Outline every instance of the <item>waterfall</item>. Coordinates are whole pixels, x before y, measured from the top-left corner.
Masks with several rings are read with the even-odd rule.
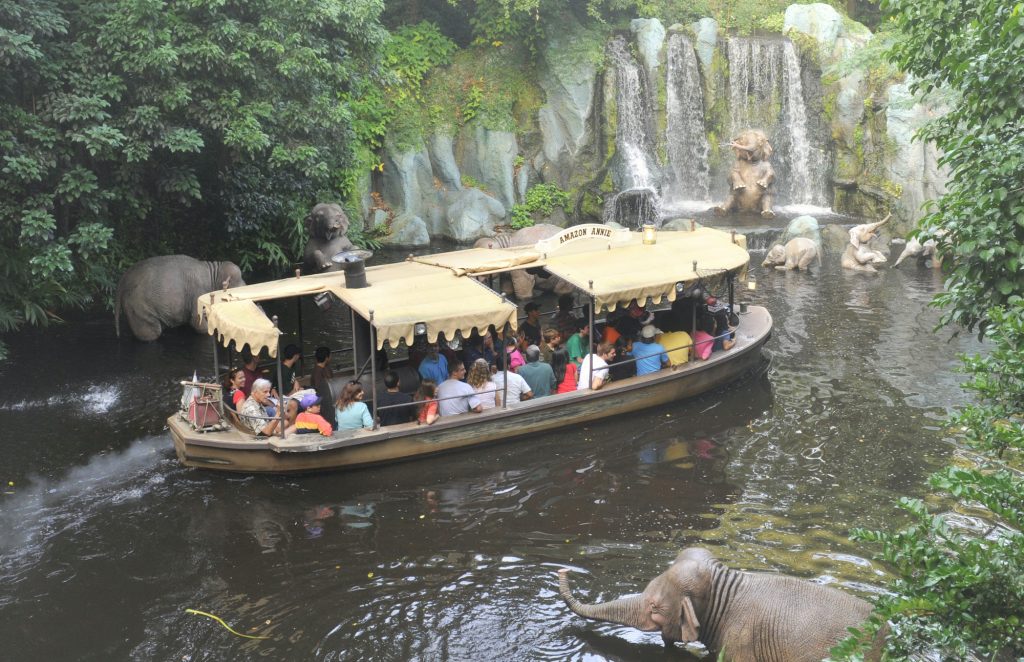
[[[643,216],[655,215],[654,222],[660,217],[659,182],[661,176],[657,163],[654,145],[654,105],[647,74],[630,52],[626,41],[621,37],[614,37],[609,44],[608,52],[615,76],[616,130],[616,157],[612,172],[613,185],[622,192],[617,197],[628,194],[631,199],[642,200],[642,204],[621,204],[614,199],[607,202],[604,215],[606,221],[611,220],[627,227],[637,227],[646,220]],[[623,215],[624,210],[645,210],[643,215]]]
[[[733,136],[748,128],[761,129],[767,134],[775,151],[772,161],[776,173],[775,204],[827,206],[825,154],[824,145],[811,144],[808,117],[801,78],[800,62],[793,45],[788,39],[750,38],[729,39],[727,51],[729,63],[729,94]]]
[[[709,183],[709,146],[704,125],[704,105],[703,90],[695,52],[687,36],[674,32],[668,39],[667,63],[666,114],[667,118],[665,141],[669,165],[669,176],[665,184],[666,197],[670,197],[675,201],[710,200]]]

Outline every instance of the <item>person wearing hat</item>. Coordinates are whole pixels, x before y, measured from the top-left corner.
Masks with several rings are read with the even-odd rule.
[[[319,432],[322,436],[331,436],[333,431],[332,427],[320,413],[322,401],[320,397],[314,394],[306,394],[299,402],[302,411],[297,414],[295,422],[286,431],[286,435],[291,433],[302,434],[310,434]]]
[[[557,387],[552,367],[546,363],[540,361],[541,352],[537,345],[530,345],[526,351],[526,364],[520,367],[518,373],[527,383],[535,398],[549,396]]]
[[[639,341],[633,344],[631,354],[636,360],[637,376],[641,376],[659,371],[664,367],[668,366],[669,362],[668,354],[663,346],[654,340],[662,332],[650,323],[641,328]]]

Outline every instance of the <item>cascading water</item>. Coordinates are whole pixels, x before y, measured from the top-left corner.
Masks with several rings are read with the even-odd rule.
[[[668,39],[667,64],[666,133],[665,140],[669,169],[664,187],[665,197],[675,202],[684,201],[706,201],[710,199],[709,182],[709,146],[704,125],[704,95],[695,52],[690,40],[682,34],[674,33]]]
[[[656,222],[660,217],[658,187],[660,175],[654,148],[654,117],[651,87],[646,73],[630,52],[626,41],[621,37],[616,37],[609,42],[608,51],[616,82],[616,141],[617,163],[612,170],[613,184],[622,192],[615,197],[624,196],[641,201],[637,204],[621,204],[613,199],[606,204],[604,216],[606,221],[614,221],[628,227],[636,227],[645,222]],[[638,210],[635,215],[622,215],[628,209]]]
[[[734,135],[748,128],[758,128],[766,131],[775,151],[772,161],[776,174],[776,204],[827,206],[825,154],[824,146],[811,143],[808,127],[808,117],[801,78],[800,62],[792,43],[785,39],[751,38],[735,38],[728,41],[730,111],[732,118],[732,131]]]

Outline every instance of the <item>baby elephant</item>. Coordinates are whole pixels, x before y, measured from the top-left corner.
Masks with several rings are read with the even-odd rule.
[[[627,625],[645,631],[660,631],[667,647],[674,642],[702,642],[711,653],[713,659],[721,653],[732,662],[817,662],[827,657],[831,647],[848,636],[847,628],[857,626],[869,616],[872,606],[867,602],[836,589],[777,574],[743,572],[731,569],[715,559],[707,549],[689,548],[680,552],[672,566],[649,583],[642,594],[598,604],[582,604],[571,594],[567,578],[568,569],[559,570],[560,595],[572,611],[587,618]]]
[[[796,237],[787,242],[785,246],[777,244],[770,249],[767,254],[762,266],[766,267],[773,266],[777,269],[784,270],[798,269],[806,271],[812,262],[817,260],[817,265],[821,265],[820,255],[817,246],[813,240],[801,237]]]

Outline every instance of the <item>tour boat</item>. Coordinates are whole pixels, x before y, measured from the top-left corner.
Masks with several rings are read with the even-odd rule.
[[[216,347],[250,348],[254,355],[263,349],[280,364],[282,331],[259,305],[272,300],[312,297],[320,304],[339,302],[352,312],[352,368],[340,381],[356,379],[365,384],[367,403],[377,420],[376,394],[384,391],[377,359],[383,349],[391,356],[389,368],[401,371],[404,391],[413,392],[417,378],[405,350],[425,341],[457,341],[493,329],[516,330],[518,306],[487,284],[504,273],[519,269],[559,278],[574,287],[577,299],[588,309],[591,331],[604,315],[634,302],[652,309],[666,308],[679,297],[699,298],[702,292],[718,292],[728,299],[735,343],[731,349],[643,376],[610,381],[597,390],[579,390],[496,407],[482,412],[440,417],[432,426],[409,423],[367,429],[334,431],[333,435],[299,434],[256,437],[242,425],[228,423],[217,386],[186,381],[181,407],[167,420],[179,461],[191,467],[246,473],[289,473],[337,470],[405,460],[502,441],[532,442],[538,433],[623,415],[701,394],[738,378],[762,363],[761,350],[772,330],[772,318],[764,307],[736,303],[734,282],[745,281],[749,256],[744,235],[691,225],[690,231],[659,231],[648,225],[639,232],[592,224],[575,226],[529,247],[467,249],[409,258],[401,262],[365,267],[358,254],[334,256],[345,270],[296,277],[211,292],[198,298],[198,310],[214,340],[214,364],[220,373]],[[335,393],[328,384],[323,407],[331,407]]]

